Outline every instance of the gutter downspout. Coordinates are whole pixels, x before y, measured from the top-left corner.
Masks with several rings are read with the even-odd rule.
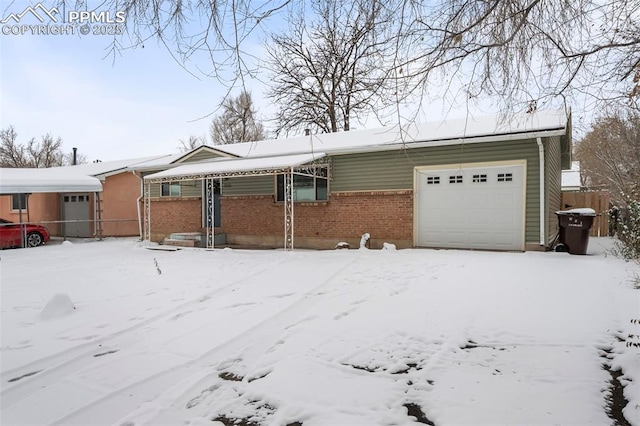
[[[137,177],[140,181],[140,197],[137,198],[137,213],[139,232],[140,237],[140,241],[143,241],[143,234],[141,216],[140,204],[144,196],[144,181],[142,177],[138,175],[135,171],[132,171],[132,174]]]
[[[539,195],[540,215],[540,245],[545,247],[545,219],[546,215],[545,202],[545,172],[544,149],[541,138],[537,136],[536,141],[538,146],[539,154],[539,187],[540,191]]]

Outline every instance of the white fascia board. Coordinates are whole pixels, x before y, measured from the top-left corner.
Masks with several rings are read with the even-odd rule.
[[[410,149],[415,148],[444,146],[479,143],[528,140],[544,137],[560,136],[566,134],[566,129],[557,129],[533,132],[499,135],[491,135],[467,138],[461,138],[438,140],[433,140],[421,142],[410,142],[368,146],[344,149],[328,150],[330,155],[350,154],[352,153],[373,152],[395,150],[402,148]]]

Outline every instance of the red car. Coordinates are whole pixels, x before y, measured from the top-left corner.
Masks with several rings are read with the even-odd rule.
[[[4,219],[0,219],[0,248],[21,247],[20,224],[15,223]],[[26,235],[26,245],[29,247],[35,247],[44,244],[49,241],[50,236],[48,229],[42,226],[28,223],[23,223],[22,225]]]

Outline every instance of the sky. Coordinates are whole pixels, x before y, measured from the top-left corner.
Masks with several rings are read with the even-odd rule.
[[[0,38],[0,128],[5,129],[12,124],[18,135],[18,142],[25,144],[32,138],[38,139],[48,133],[63,140],[63,150],[70,153],[74,146],[89,161],[105,161],[173,153],[179,151],[180,139],[187,139],[190,135],[201,136],[208,135],[211,118],[217,113],[219,104],[230,88],[203,73],[212,66],[204,57],[196,57],[184,65],[177,62],[167,48],[154,39],[145,42],[144,47],[121,51],[115,57],[108,52],[113,37],[106,35],[62,34],[58,35],[4,34],[4,28]],[[442,102],[416,102],[403,108],[402,115],[425,121],[441,117],[458,118],[468,112],[465,102],[451,107]],[[267,120],[277,109],[265,96],[266,86],[258,80],[247,81],[260,119]],[[38,5],[34,0],[0,0],[0,20],[6,20],[11,13],[20,14],[30,5]],[[260,56],[262,48],[257,38],[244,46],[249,54]],[[380,123],[373,119],[367,119],[353,127],[380,127]],[[497,112],[485,104],[481,110],[475,105],[474,114]],[[33,16],[25,15],[19,24],[39,24]],[[574,112],[574,129],[584,123],[584,117]],[[282,22],[276,15],[269,23],[271,31]],[[91,2],[98,11],[102,2]],[[15,23],[6,21],[1,27]],[[42,1],[45,6],[52,2]],[[237,88],[232,94],[240,93]]]
[[[212,114],[229,89],[213,78],[206,77],[196,70],[208,64],[189,63],[186,67],[194,72],[190,73],[174,60],[166,48],[153,39],[145,43],[144,47],[125,51],[113,58],[108,51],[112,38],[107,35],[62,35],[0,34],[0,88],[1,104],[0,127],[4,129],[12,124],[18,134],[18,142],[23,143],[48,133],[63,139],[63,149],[68,153],[74,147],[90,161],[98,159],[103,161],[177,152],[180,138],[207,135]],[[0,13],[3,19],[10,13],[20,13],[30,2],[0,0]],[[266,113],[260,86],[251,82],[248,87],[252,91],[259,115]]]

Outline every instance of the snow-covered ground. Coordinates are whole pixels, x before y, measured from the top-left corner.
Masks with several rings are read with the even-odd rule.
[[[638,266],[605,254],[612,240],[592,238],[588,256],[573,256],[566,253],[505,253],[446,250],[410,250],[262,251],[185,249],[173,252],[147,250],[132,239],[57,245],[1,252],[1,425],[162,425],[227,425],[240,418],[248,425],[402,425],[419,420],[437,425],[613,425],[606,411],[612,371],[621,369],[627,405],[623,414],[631,425],[640,425],[640,349],[633,347],[640,327],[630,321],[640,318],[640,290],[633,289]]]

